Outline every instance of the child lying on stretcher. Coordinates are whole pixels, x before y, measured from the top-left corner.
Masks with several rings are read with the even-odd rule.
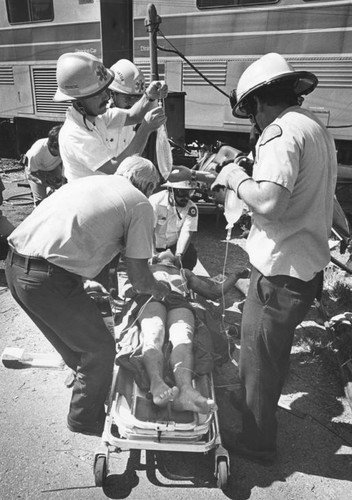
[[[174,264],[175,256],[168,250],[158,255],[158,263],[151,265],[151,269],[155,278],[166,282],[172,291],[161,301],[155,300],[152,296],[135,293],[131,287],[125,293],[133,299],[136,305],[134,315],[140,326],[141,359],[150,381],[150,391],[154,404],[160,406],[165,406],[170,403],[173,410],[180,411],[189,411],[206,414],[217,409],[215,401],[202,396],[192,385],[192,381],[194,373],[193,338],[195,327],[195,311],[187,297],[188,290],[192,290],[206,298],[215,299],[228,291],[235,284],[237,280],[248,276],[248,270],[243,268],[236,270],[221,284],[213,282],[206,278],[200,278],[188,270],[179,270]],[[166,334],[172,346],[170,357],[170,363],[173,374],[175,385],[171,387],[163,380],[164,362],[163,346]]]

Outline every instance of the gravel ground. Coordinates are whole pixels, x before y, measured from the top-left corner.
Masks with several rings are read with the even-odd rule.
[[[103,498],[162,499],[168,497],[176,499],[209,499],[226,497],[237,500],[253,499],[258,500],[330,500],[351,499],[352,457],[352,412],[346,398],[329,332],[324,327],[322,315],[316,308],[312,308],[305,321],[297,330],[291,357],[291,370],[281,398],[278,412],[279,428],[279,461],[277,465],[266,468],[231,455],[229,489],[223,494],[211,480],[212,466],[186,453],[172,454],[171,462],[178,471],[187,469],[191,478],[184,482],[166,481],[163,476],[156,481],[146,474],[146,467],[142,464],[137,467],[130,483],[121,488],[121,478],[129,464],[122,454],[114,462],[118,473],[109,476],[109,485],[103,490],[94,487],[92,468],[95,447],[100,443],[98,439],[72,434],[64,427],[70,392],[64,386],[67,370],[42,370],[38,369],[12,370],[1,366],[0,393],[2,430],[0,460],[0,481],[3,499],[87,500]],[[223,301],[205,303],[219,324],[219,331],[230,328],[231,359],[216,368],[214,375],[221,428],[225,431],[238,430],[241,424],[235,404],[238,393],[238,383],[236,361],[240,345],[239,330],[241,315],[236,303],[244,298],[237,289],[233,289]],[[195,242],[201,261],[198,272],[212,277],[228,273],[235,264],[247,264],[244,239],[239,238],[235,231],[229,243],[225,241],[224,218],[202,215]],[[13,300],[8,291],[0,264],[0,352],[9,346],[26,348],[35,352],[52,352],[51,347]],[[4,212],[16,226],[32,209],[28,188],[17,185],[24,182],[23,171],[9,172],[11,165],[0,174],[6,186]],[[325,304],[329,316],[348,310],[346,304],[328,294]],[[341,280],[348,283],[350,278],[341,273]],[[331,284],[336,278],[335,272],[330,271]]]

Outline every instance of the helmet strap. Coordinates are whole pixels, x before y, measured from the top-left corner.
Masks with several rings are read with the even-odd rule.
[[[74,101],[73,103],[73,107],[83,116],[87,116],[87,114],[84,106],[81,101]]]
[[[254,125],[259,134],[261,134],[262,131],[258,123],[256,118],[258,105],[258,100],[257,102],[258,97],[253,96],[251,100],[251,109],[248,114],[248,116]]]
[[[262,131],[257,121],[255,116],[251,114],[248,115],[248,116],[251,120],[255,127],[255,128],[260,135],[262,132]]]
[[[94,130],[90,128],[87,123],[87,116],[88,116],[85,108],[81,101],[74,101],[73,103],[73,107],[82,115],[84,124],[87,129],[87,130],[91,131]]]
[[[172,189],[168,189],[168,199],[171,206],[175,206],[176,204],[175,196],[174,195],[174,191],[172,187],[170,188]]]

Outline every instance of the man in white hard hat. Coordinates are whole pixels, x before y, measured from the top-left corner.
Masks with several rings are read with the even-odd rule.
[[[176,262],[178,267],[182,267],[192,270],[195,266],[197,262],[197,253],[195,248],[191,241],[193,234],[198,228],[198,210],[197,206],[191,199],[196,187],[196,183],[189,181],[168,182],[162,185],[167,188],[152,195],[149,200],[154,210],[155,217],[154,232],[156,252],[161,252],[169,248],[177,258]]]
[[[122,161],[120,175],[98,176],[88,176],[66,184],[44,200],[11,234],[8,240],[10,249],[6,262],[6,279],[12,295],[62,357],[65,362],[76,374],[67,422],[69,430],[84,434],[101,435],[104,423],[104,405],[110,385],[115,355],[115,342],[105,323],[97,306],[84,290],[82,277],[92,279],[124,248],[127,274],[136,291],[150,295],[161,301],[170,291],[166,284],[155,280],[149,268],[148,261],[152,256],[153,211],[147,198],[159,182],[159,175],[153,164],[148,160],[139,156],[135,156]],[[123,171],[124,163],[128,164]]]
[[[88,175],[103,174],[113,174],[124,158],[143,151],[150,133],[160,127],[166,120],[164,111],[156,105],[157,99],[167,97],[167,86],[165,82],[155,81],[151,83],[135,105],[130,109],[108,108],[110,96],[109,85],[114,81],[114,73],[103,65],[96,57],[84,52],[64,53],[58,60],[56,76],[58,87],[53,100],[59,102],[70,101],[72,105],[67,111],[65,121],[59,135],[60,152],[63,162],[65,176],[68,182]],[[119,137],[124,127],[140,123],[138,137],[121,152]]]
[[[146,90],[144,77],[141,71],[130,61],[126,59],[120,59],[110,68],[114,73],[114,80],[109,86],[111,98],[111,107],[115,107],[121,109],[131,109],[136,102],[140,100]],[[120,149],[123,150],[131,143],[135,136],[135,132],[138,126],[133,125],[124,127],[120,136]]]
[[[269,53],[252,63],[240,77],[232,104],[234,117],[249,118],[260,133],[256,148],[256,157],[251,177],[235,163],[224,167],[213,185],[224,186],[235,191],[252,212],[252,225],[247,241],[247,249],[252,267],[249,289],[243,312],[239,369],[244,391],[243,414],[243,430],[241,436],[226,436],[225,445],[236,452],[263,463],[272,463],[277,457],[277,432],[276,409],[289,365],[289,359],[295,328],[304,318],[315,298],[321,293],[324,268],[330,260],[328,241],[332,223],[334,195],[337,171],[336,151],[332,136],[314,114],[301,107],[303,96],[313,91],[318,82],[315,75],[306,71],[297,71],[279,54]]]
[[[139,68],[134,63],[127,59],[120,59],[110,67],[114,74],[114,79],[109,88],[111,92],[111,98],[115,106],[121,109],[130,109],[142,96],[146,89],[145,79],[143,74]]]

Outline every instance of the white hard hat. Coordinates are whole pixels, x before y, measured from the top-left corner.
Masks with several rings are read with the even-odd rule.
[[[298,95],[306,95],[313,91],[318,83],[318,79],[313,73],[305,71],[295,71],[293,67],[280,55],[276,53],[268,53],[250,65],[243,73],[238,82],[235,102],[231,102],[233,106],[232,111],[233,115],[239,118],[248,118],[246,111],[240,108],[246,98],[255,91],[264,86],[275,83],[287,83],[291,82],[293,91]]]
[[[145,89],[145,79],[141,71],[130,61],[126,59],[121,59],[114,64],[110,69],[114,72],[115,76],[113,81],[109,87],[113,91],[125,94],[136,95],[142,95]]]
[[[76,100],[82,98],[94,96],[109,86],[114,77],[113,72],[105,67],[99,59],[89,53],[77,51],[63,54],[57,61],[56,77],[58,88],[54,97],[54,101],[67,101]]]
[[[177,189],[186,189],[193,190],[197,188],[197,184],[194,182],[184,180],[186,181],[171,182],[169,181],[163,184],[163,186],[170,188]]]

